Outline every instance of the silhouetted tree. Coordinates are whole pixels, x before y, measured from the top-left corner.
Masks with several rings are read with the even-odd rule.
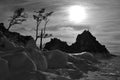
[[[45,8],[42,9],[38,11],[33,11],[37,14],[35,15],[33,15],[34,20],[36,20],[36,36],[35,41],[37,41],[38,37],[38,29],[40,28],[38,28],[43,18],[43,15],[41,15],[45,12]]]
[[[46,29],[46,26],[49,21],[48,17],[52,15],[53,12],[49,12],[47,13],[45,8],[42,8],[42,9],[38,11],[33,11],[37,14],[35,15],[33,15],[34,20],[36,20],[36,25],[37,23],[36,28],[36,36],[35,40],[37,43],[37,39],[40,38],[40,49],[42,49],[42,40],[43,38],[47,38],[53,35],[51,34],[47,34],[45,33]],[[39,35],[39,27],[39,26],[42,21],[45,21],[43,29],[42,27],[41,30],[40,31],[41,31]]]
[[[40,36],[41,34],[40,39],[40,49],[42,49],[42,39],[44,38],[48,38],[52,36],[52,34],[47,34],[46,32],[46,28],[47,24],[49,21],[48,17],[52,15],[53,12],[51,11],[52,12],[45,13],[44,17],[43,15],[43,19],[45,22],[44,27],[45,28],[41,29],[41,33]]]
[[[7,30],[9,30],[13,25],[18,24],[22,24],[23,21],[26,21],[27,16],[28,15],[24,13],[24,8],[19,8],[15,10],[13,14],[14,15],[10,17],[9,22],[10,20],[9,25]]]

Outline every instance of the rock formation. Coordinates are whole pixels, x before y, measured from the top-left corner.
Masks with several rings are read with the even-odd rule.
[[[58,49],[65,52],[72,53],[77,53],[86,52],[84,51],[89,52],[93,53],[93,55],[97,56],[98,54],[102,54],[102,57],[109,57],[110,55],[110,54],[106,47],[104,46],[106,45],[101,45],[96,39],[89,31],[85,30],[83,33],[78,35],[76,39],[76,42],[69,46],[68,47],[67,43],[56,38],[52,39],[51,40],[50,42],[46,43],[45,48],[45,49],[50,50]]]
[[[2,22],[1,24],[0,22],[0,32],[2,32],[10,41],[15,43],[16,44],[20,46],[26,46],[26,45],[29,40],[29,39],[33,38],[32,39],[34,38],[31,36],[24,36],[16,32],[12,32],[7,30]]]
[[[52,38],[54,39],[51,39],[51,41],[45,44],[45,49],[50,50],[56,50],[57,49],[65,52],[69,52],[69,45],[68,47],[67,42],[62,41],[56,38]]]
[[[6,30],[3,25],[0,32],[0,58],[4,59],[8,62],[6,62],[0,59],[0,63],[2,66],[0,67],[0,71],[3,72],[4,76],[2,77],[0,77],[1,80],[7,80],[3,78],[5,78],[5,75],[8,79],[9,80],[18,80],[19,77],[19,80],[20,80],[26,77],[26,78],[30,76],[31,75],[31,76],[38,75],[40,76],[40,74],[38,74],[34,71],[40,70],[43,71],[41,70],[45,70],[47,69],[47,65],[46,58],[41,53],[38,49],[38,48],[35,43],[33,38],[30,36],[26,36],[28,37],[23,36],[18,33],[12,34],[13,32],[6,31]],[[7,66],[8,68],[10,73],[8,77],[7,76],[8,72],[7,70]],[[20,43],[19,44],[18,40],[21,35]],[[33,72],[34,74],[30,74],[28,73]],[[0,73],[0,76],[2,76],[2,73]],[[10,36],[14,36],[15,37],[10,37]],[[24,80],[26,80],[25,78]],[[17,35],[19,36],[16,36]],[[25,75],[27,76],[24,76]]]
[[[67,54],[66,53],[59,50],[53,50],[49,51],[46,51],[42,53],[46,56],[48,64],[48,68],[56,69],[59,68],[65,68],[67,64]]]
[[[2,58],[8,61],[8,65],[10,73],[10,75],[13,75],[21,73],[26,72],[34,71],[35,69],[35,67],[33,62],[27,55],[26,56],[24,52],[19,52],[16,54],[9,55],[2,57]]]
[[[79,59],[83,59],[89,62],[90,63],[100,63],[94,56],[92,53],[86,52],[81,52],[83,53],[80,53],[68,54],[71,55]]]
[[[77,56],[69,55],[68,57],[68,61],[72,63],[76,66],[77,70],[79,70],[85,73],[87,73],[89,71],[95,71],[99,70],[96,66],[95,67],[93,63],[95,63],[91,61],[91,62],[90,64],[89,60],[81,58],[75,57]]]
[[[93,71],[100,70],[93,64],[89,64],[90,59],[93,62],[91,59],[93,56],[87,54],[89,53],[84,53],[80,58],[78,54],[77,56],[67,54],[66,52],[71,53],[79,53],[85,51],[92,52],[93,54],[91,55],[96,55],[96,53],[102,53],[105,57],[107,52],[109,55],[109,53],[105,46],[101,45],[89,31],[85,31],[81,34],[79,34],[77,38],[75,43],[74,43],[70,46],[67,45],[67,43],[60,40],[56,38],[52,39],[51,38],[51,42],[47,43],[45,47],[45,49],[50,50],[52,51],[40,51],[36,45],[35,41],[34,40],[31,36],[23,36],[16,32],[11,32],[6,29],[3,23],[0,23],[0,66],[1,64],[0,69],[1,70],[0,75],[4,77],[0,77],[1,80],[6,80],[5,77],[7,77],[8,75],[8,73],[10,73],[8,78],[7,80],[54,80],[52,79],[46,79],[49,78],[51,75],[51,78],[53,78],[57,80],[71,80],[78,79],[82,77],[83,73],[87,73],[89,71]],[[68,79],[65,77],[61,77],[66,75],[67,72],[67,76],[68,76],[72,79]],[[62,72],[60,71],[58,75],[58,68],[63,70]],[[56,73],[52,74],[53,71],[54,69]],[[50,69],[52,70],[50,73],[49,70]],[[58,49],[60,50],[55,50]],[[3,75],[2,73],[3,71]]]
[[[94,55],[98,53],[102,54],[104,57],[110,56],[109,52],[105,46],[100,44],[96,39],[89,31],[85,30],[83,33],[78,35],[76,39],[76,42],[71,45],[71,50],[70,48],[71,51],[69,52],[75,53],[84,52],[85,51],[93,53]]]

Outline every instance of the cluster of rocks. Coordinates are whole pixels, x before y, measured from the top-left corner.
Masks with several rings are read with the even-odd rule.
[[[83,77],[84,73],[86,73],[89,71],[98,71],[99,69],[93,64],[97,64],[100,63],[94,56],[94,54],[88,52],[84,52],[81,51],[87,51],[90,46],[83,49],[85,49],[86,50],[79,49],[82,48],[77,49],[76,46],[68,46],[66,42],[63,42],[56,38],[51,42],[53,43],[45,44],[50,46],[49,47],[45,46],[46,49],[48,49],[48,51],[40,51],[36,44],[34,40],[31,36],[23,36],[16,32],[11,32],[9,31],[5,28],[3,23],[0,23],[0,80],[71,80],[78,79],[82,77]],[[83,44],[84,42],[84,40],[79,42],[79,38],[77,38],[76,43],[72,44],[73,45]],[[72,53],[79,52],[83,52],[81,53],[72,54],[68,54],[71,52]],[[89,31],[85,31],[85,33],[87,32]],[[105,50],[109,53],[107,50],[107,49]],[[89,32],[88,36],[90,34]],[[76,49],[74,50],[73,50],[74,48]],[[93,41],[94,43],[94,38]],[[87,46],[89,43],[86,45]],[[90,41],[92,41],[91,39]],[[71,49],[72,47],[73,49]],[[69,53],[67,53],[68,51]],[[96,42],[95,43],[96,45]],[[101,46],[102,48],[102,45]]]
[[[60,79],[69,80],[78,79],[84,76],[83,75],[83,74],[88,72],[89,71],[95,71],[99,69],[92,64],[95,62],[89,63],[90,60],[85,59],[85,57],[81,58],[77,56],[72,55],[68,55],[68,53],[63,52],[59,50],[45,51],[41,52],[43,51],[38,50],[38,48],[33,46],[37,46],[33,44],[35,42],[32,42],[33,40],[28,41],[28,42],[25,47],[17,46],[16,45],[16,44],[8,40],[6,36],[5,36],[0,32],[0,68],[0,80],[32,80],[30,79],[37,80],[53,80],[54,77],[57,80],[62,80]],[[69,76],[69,78],[64,77],[66,76]]]
[[[38,70],[43,71],[47,69],[47,64],[45,56],[43,55],[42,54],[35,46],[33,49],[34,44],[30,44],[30,46],[28,43],[26,47],[21,46],[23,47],[17,45],[16,47],[16,44],[8,40],[6,36],[5,37],[1,31],[0,34],[0,80],[29,80],[33,78],[34,80],[34,77],[37,77],[37,73],[36,71]],[[41,78],[40,76],[38,79]],[[30,79],[25,79],[28,78]],[[29,43],[29,41],[27,42]],[[42,80],[44,80],[43,78]],[[30,41],[31,43],[31,40]],[[30,76],[31,75],[33,76]]]
[[[84,76],[83,75],[83,74],[88,72],[89,71],[97,71],[100,69],[98,68],[93,64],[97,64],[100,63],[92,54],[87,52],[81,53],[81,55],[78,54],[74,55],[76,54],[72,55],[74,54],[69,54],[65,52],[58,50],[52,50],[50,51],[45,51],[43,52],[46,57],[48,64],[48,71],[54,73],[58,75],[67,76],[68,76],[73,79],[79,79]]]
[[[69,46],[65,41],[61,41],[60,39],[55,38],[51,39],[51,41],[47,43],[46,44],[44,48],[48,50],[53,50],[58,49],[65,52],[70,53],[77,53],[86,52],[84,51],[92,53],[94,56],[99,56],[106,57],[107,58],[111,56],[111,55],[105,46],[106,45],[101,45],[96,39],[89,31],[85,30],[83,33],[78,35],[76,39],[76,42]]]

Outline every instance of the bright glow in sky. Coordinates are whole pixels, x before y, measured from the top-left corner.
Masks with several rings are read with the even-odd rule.
[[[75,41],[77,34],[86,29],[88,29],[93,33],[97,40],[101,42],[104,45],[110,50],[110,52],[116,53],[120,53],[120,0],[0,0],[0,22],[4,22],[6,27],[8,27],[8,20],[10,16],[12,16],[14,10],[17,8],[23,7],[28,14],[29,16],[25,22],[19,25],[16,25],[11,28],[11,31],[20,32],[21,34],[28,35],[33,35],[31,36],[35,37],[35,28],[36,24],[33,19],[34,10],[35,11],[39,10],[42,8],[46,8],[48,12],[49,11],[54,11],[54,12],[51,17],[50,15],[50,20],[48,24],[47,25],[47,33],[52,33],[56,37],[66,41],[70,43],[72,43]],[[41,23],[40,28],[43,27]]]
[[[71,6],[68,8],[69,20],[73,22],[78,24],[79,23],[83,21],[87,18],[87,15],[85,7],[77,5],[73,5],[75,6]]]

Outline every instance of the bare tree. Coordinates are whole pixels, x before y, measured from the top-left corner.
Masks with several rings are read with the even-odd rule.
[[[46,32],[46,28],[47,24],[49,21],[48,17],[52,15],[53,12],[48,12],[50,13],[45,13],[44,17],[43,18],[44,22],[45,21],[44,27],[45,28],[41,29],[40,40],[40,48],[42,51],[42,42],[43,38],[48,38],[52,36],[52,34],[47,34]]]
[[[15,10],[13,16],[10,17],[9,22],[10,20],[9,25],[7,29],[8,31],[13,25],[18,24],[22,24],[23,21],[26,21],[27,16],[28,15],[24,13],[24,8],[19,8]]]
[[[37,23],[36,28],[36,36],[35,40],[37,43],[37,39],[40,38],[40,49],[42,49],[42,42],[43,38],[47,38],[53,35],[49,34],[46,34],[46,26],[49,21],[48,17],[52,15],[53,12],[49,12],[47,13],[45,8],[42,8],[42,9],[38,11],[33,11],[37,14],[35,15],[33,15],[34,20],[36,20],[36,25]],[[44,23],[44,27],[42,28],[41,28],[40,32],[41,31],[39,35],[39,27],[39,26],[42,21],[46,22]]]
[[[40,24],[43,19],[43,13],[45,12],[45,8],[42,8],[42,9],[38,11],[33,11],[37,14],[35,15],[33,15],[34,20],[36,20],[36,36],[35,41],[37,41],[38,37],[39,32],[38,34],[39,26]]]

